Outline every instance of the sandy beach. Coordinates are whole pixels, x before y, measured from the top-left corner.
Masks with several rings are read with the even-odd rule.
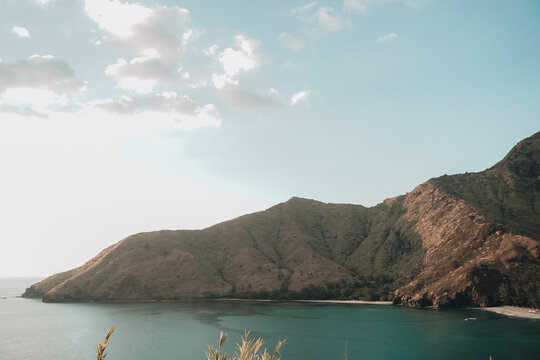
[[[309,303],[332,304],[345,304],[368,305],[392,305],[392,301],[373,301],[351,300],[286,300],[264,299],[253,299],[231,298],[219,298],[214,300],[223,301],[235,301],[258,302],[292,302]]]
[[[392,301],[372,301],[350,300],[297,300],[294,302],[298,302],[319,303],[323,303],[344,304],[353,304],[378,305],[392,305]]]
[[[535,309],[515,307],[513,306],[502,306],[498,307],[480,307],[474,309],[489,311],[504,315],[511,317],[525,318],[530,319],[535,319],[540,320],[540,311]]]

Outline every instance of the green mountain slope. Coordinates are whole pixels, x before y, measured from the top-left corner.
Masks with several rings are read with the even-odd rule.
[[[294,198],[263,211],[218,224],[203,230],[160,231],[133,235],[106,249],[81,267],[49,278],[28,288],[24,296],[41,297],[46,301],[90,301],[234,297],[290,299],[331,298],[393,299],[395,303],[412,306],[447,307],[451,306],[508,304],[540,306],[540,228],[539,205],[540,133],[522,141],[497,165],[480,173],[445,176],[425,182],[408,194],[391,199],[371,208],[348,204],[326,204],[312,200]]]
[[[514,147],[505,158],[488,170],[478,173],[472,173],[441,177],[433,180],[439,185],[445,189],[448,193],[464,200],[470,204],[485,211],[493,220],[510,226],[513,231],[540,237],[540,132],[523,140]]]

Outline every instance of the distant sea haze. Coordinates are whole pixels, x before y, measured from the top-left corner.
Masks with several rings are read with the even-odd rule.
[[[207,344],[216,345],[220,330],[230,334],[224,349],[231,351],[245,330],[252,330],[255,336],[262,336],[271,349],[279,339],[287,339],[289,343],[282,348],[283,360],[342,359],[346,343],[351,359],[449,359],[476,359],[487,360],[491,354],[494,359],[536,359],[539,352],[540,321],[513,319],[483,311],[465,309],[452,311],[421,310],[390,306],[362,305],[332,305],[220,300],[119,304],[47,304],[39,300],[16,297],[37,279],[0,279],[0,360],[89,359],[94,358],[97,343],[113,324],[118,328],[111,338],[107,351],[109,360],[174,360],[203,359]],[[477,318],[473,321],[465,321],[466,318]]]

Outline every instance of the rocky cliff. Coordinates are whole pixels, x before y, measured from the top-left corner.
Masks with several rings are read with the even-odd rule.
[[[503,304],[540,307],[540,132],[516,145],[504,159],[493,167],[482,172],[440,177],[419,185],[411,193],[387,200],[371,208],[346,204],[326,204],[312,200],[295,198],[264,211],[248,215],[201,230],[160,231],[133,235],[106,249],[81,267],[48,278],[30,287],[23,296],[42,298],[46,301],[90,301],[235,297],[288,299],[327,298],[393,299],[394,303],[412,306],[452,307],[470,305],[485,306]]]

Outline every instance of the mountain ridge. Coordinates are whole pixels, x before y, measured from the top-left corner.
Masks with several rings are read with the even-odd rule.
[[[519,142],[501,161],[484,171],[433,178],[417,186],[412,192],[388,199],[372,207],[350,204],[327,204],[314,200],[295,197],[262,211],[241,216],[201,230],[166,230],[132,235],[109,247],[80,267],[48,278],[30,287],[22,296],[42,298],[46,301],[95,301],[234,297],[293,299],[316,298],[340,298],[383,299],[407,306],[433,306],[438,308],[474,305],[485,306],[498,304],[540,306],[540,164],[540,132]]]

